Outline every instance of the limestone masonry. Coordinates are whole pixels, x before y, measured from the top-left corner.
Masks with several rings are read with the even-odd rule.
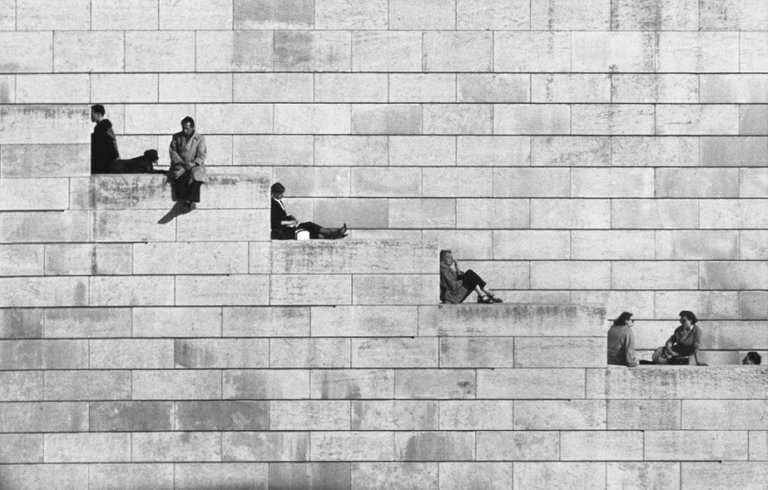
[[[751,0],[0,0],[0,488],[257,488],[294,489],[768,488],[768,367],[738,365],[746,350],[768,354],[768,1]],[[168,220],[172,191],[162,175],[90,175],[90,104],[105,104],[123,159],[157,148],[165,169],[170,138],[184,116],[192,116],[208,142],[208,178],[197,210]],[[609,319],[633,311],[639,356],[644,359],[670,335],[683,308],[701,318],[705,367],[606,367],[606,333]],[[504,300],[503,305],[439,305],[438,250],[451,248],[464,269],[474,268]],[[328,226],[349,225],[350,238],[333,241],[269,241],[269,185],[283,182],[290,214]]]

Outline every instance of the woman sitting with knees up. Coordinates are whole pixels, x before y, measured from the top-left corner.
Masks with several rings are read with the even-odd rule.
[[[696,365],[701,366],[708,365],[700,361],[700,348],[702,340],[702,332],[696,316],[692,311],[684,310],[679,313],[680,321],[680,325],[675,330],[664,346],[658,348],[653,355],[653,364],[670,364],[685,365],[689,364],[689,357],[693,356]]]
[[[271,185],[271,238],[283,240],[286,239],[295,239],[299,236],[301,232],[308,232],[311,239],[325,238],[328,239],[337,239],[347,237],[347,228],[345,223],[341,228],[325,228],[311,222],[301,222],[300,224],[296,218],[288,214],[282,200],[286,188],[279,182]]]
[[[462,273],[450,250],[440,250],[440,300],[444,303],[458,304],[463,302],[473,291],[477,291],[477,303],[499,303],[503,301],[498,298],[488,290],[486,289],[486,282],[470,269]]]

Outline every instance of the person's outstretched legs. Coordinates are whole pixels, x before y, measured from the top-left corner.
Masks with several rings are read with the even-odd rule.
[[[491,292],[486,289],[487,283],[478,275],[472,270],[468,270],[460,277],[465,286],[469,290],[475,290],[478,296],[478,302],[483,303],[501,302],[502,300],[498,298]]]

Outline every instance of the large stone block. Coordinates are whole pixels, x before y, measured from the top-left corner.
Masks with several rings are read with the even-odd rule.
[[[321,304],[329,305],[344,304],[350,304],[352,299],[352,276],[348,275],[319,274],[314,275],[272,275],[269,279],[269,303],[275,305],[298,305]],[[238,304],[249,304],[242,302]]]
[[[191,104],[130,104],[125,106],[125,133],[132,134],[146,134],[171,135],[179,130],[178,122],[184,117],[195,114],[195,106]],[[160,155],[164,154],[165,145],[170,142],[170,138],[159,137],[157,141],[162,143]],[[199,113],[196,117],[203,116],[206,124],[203,130],[207,131],[210,127],[208,114]]]
[[[744,32],[740,34],[739,52],[739,67],[741,72],[765,72],[768,67],[768,60],[766,60],[766,54],[768,54],[768,48],[766,48],[766,41],[768,41],[768,33],[764,32]]]
[[[739,180],[739,193],[740,197],[748,197],[759,198],[765,195],[764,191],[766,183],[768,183],[768,169],[748,169],[740,169]]]
[[[355,31],[352,35],[352,71],[390,72],[422,72],[422,42],[423,34],[419,32],[391,31]]]
[[[611,4],[611,30],[639,30],[668,31],[699,30],[699,9],[697,0],[685,0],[681,1],[669,0],[619,0]]]
[[[612,138],[612,166],[642,166],[655,167],[668,166],[681,167],[698,166],[699,138],[689,137],[618,137]],[[723,141],[722,137],[716,140]]]
[[[388,75],[389,91],[388,102],[456,102],[457,96],[456,75],[439,73],[420,73],[416,74],[398,73],[392,73]]]
[[[507,230],[493,232],[493,256],[497,259],[512,259],[516,260],[527,259],[565,259],[570,258],[570,239],[569,232],[565,231],[533,230]]]
[[[0,56],[0,71],[12,73],[25,72],[51,72],[53,63],[53,35],[49,32],[1,32],[0,37],[0,42],[5,48]]]
[[[449,136],[391,136],[389,140],[389,165],[401,167],[452,166],[456,163],[456,138]]]
[[[738,33],[722,32],[659,32],[658,37],[657,58],[656,63],[658,71],[669,72],[685,72],[689,73],[704,72],[739,72],[739,50]]]
[[[311,368],[350,367],[351,348],[349,339],[325,338],[305,338],[301,339],[285,338],[271,339],[269,345],[270,367],[285,367],[294,368],[298,367]]]
[[[557,432],[541,431],[477,431],[476,435],[477,447],[476,459],[482,461],[503,461],[550,460],[559,458],[559,436]]]
[[[515,401],[514,429],[528,431],[537,430],[604,430],[606,426],[606,405],[604,401],[598,400],[549,400],[521,401]]]
[[[45,274],[50,275],[101,275],[128,274],[132,273],[131,255],[132,251],[130,244],[50,244],[45,246]]]
[[[493,134],[517,134],[521,135],[532,134],[569,134],[571,130],[571,108],[566,105],[549,104],[545,105],[519,104],[515,105],[507,104],[495,104],[494,108],[493,121]]]
[[[54,75],[47,74],[43,75],[17,75],[15,103],[76,103],[89,100],[90,76],[86,74],[60,74]]]
[[[759,461],[768,461],[768,432],[764,431],[749,431],[749,452],[750,460]]]
[[[133,400],[159,400],[176,399],[180,400],[193,399],[222,399],[222,373],[218,370],[137,370],[132,372],[131,392]]]
[[[718,291],[676,291],[672,292],[660,291],[655,293],[655,318],[675,318],[675,313],[679,310],[678,306],[683,305],[705,318],[740,318],[738,292]]]
[[[388,85],[387,76],[383,74],[333,73],[325,74],[319,73],[314,76],[314,101],[319,102],[387,102]]]
[[[656,258],[664,260],[687,260],[691,259],[708,260],[737,260],[739,256],[739,232],[733,231],[656,231]]]
[[[270,465],[263,463],[198,463],[180,464],[173,464],[173,488],[183,489],[212,488],[219,486],[231,488],[252,488],[265,489],[270,481],[269,477]]]
[[[405,168],[401,167],[387,168],[364,167],[351,169],[351,192],[352,196],[369,197],[419,197],[421,193],[422,180],[421,169],[417,168]]]
[[[455,432],[442,431],[438,432],[394,432],[395,446],[395,459],[405,461],[460,461],[475,460],[475,434],[471,432]]]
[[[528,30],[530,23],[530,4],[520,0],[511,1],[501,0],[491,0],[480,3],[469,0],[459,0],[456,5],[457,13],[457,29],[483,30],[513,30],[517,29]]]
[[[176,339],[174,343],[175,347],[175,367],[188,368],[263,368],[269,365],[269,342],[265,339]]]
[[[584,398],[585,388],[584,369],[548,369],[511,369],[477,370],[477,398],[495,398],[530,399],[541,398],[564,399],[577,399]]]
[[[90,172],[90,146],[85,144],[27,145],[4,145],[0,146],[0,178],[13,178],[30,177],[43,174],[50,177],[87,176]]]
[[[324,196],[335,197],[347,197],[350,193],[350,169],[337,167],[306,167],[293,167],[278,168],[274,169],[274,180],[280,182],[288,189],[291,196],[302,197]]]
[[[88,115],[87,109],[75,106],[57,106],[53,107],[41,105],[2,105],[0,109],[0,132],[3,136],[1,142],[5,144],[43,143],[50,144],[62,143],[66,144],[81,143],[88,141],[89,126],[87,121]],[[116,119],[116,124],[122,125],[121,120]],[[25,176],[35,176],[30,173]]]
[[[541,338],[528,338],[516,338],[515,343],[515,367],[596,367],[605,366],[604,352],[606,348],[605,340],[601,338],[547,338],[547,343],[554,356],[542,355],[541,348]]]
[[[365,400],[367,401],[353,401],[351,405],[351,430],[438,430],[438,402],[431,401],[396,400],[378,401]]]
[[[16,245],[0,245],[0,273],[4,276],[28,276],[43,275],[43,268],[44,260],[43,245],[31,245],[20,244]]]
[[[176,281],[176,305],[218,305],[265,305],[269,303],[269,282],[265,275],[231,275],[221,276],[216,275],[212,276],[177,276]]]
[[[222,461],[222,434],[206,432],[151,432],[149,433],[131,433],[131,461],[169,462],[184,461]]]
[[[195,44],[195,33],[191,31],[127,31],[125,35],[125,71],[142,72],[195,71],[195,51],[188,48]]]
[[[406,30],[414,29],[418,30],[445,29],[455,29],[456,25],[456,5],[442,0],[427,0],[417,3],[408,2],[407,0],[393,0],[389,5],[389,29]]]
[[[691,74],[666,74],[662,75],[642,74],[613,74],[611,78],[611,98],[613,102],[626,103],[683,103],[694,104],[699,102],[699,76]]]
[[[754,0],[703,0],[700,4],[700,21],[702,30],[763,30],[768,23],[768,7],[761,2]]]
[[[390,370],[378,369],[374,370],[370,369],[323,369],[311,371],[311,398],[316,399],[391,399],[395,391],[394,371]]]
[[[173,308],[133,308],[132,315],[132,329],[134,337],[216,337],[221,335],[222,314],[220,308],[171,307]],[[126,310],[130,326],[131,312]]]
[[[512,463],[440,463],[439,467],[440,475],[441,487],[448,489],[458,489],[477,488],[496,489],[511,488],[513,471],[512,467]]]
[[[162,225],[158,224],[158,219],[162,218],[162,211],[144,210],[100,210],[92,213],[92,225],[91,238],[97,242],[125,242],[174,241],[176,234],[176,223]],[[87,217],[89,212],[77,212]]]
[[[269,233],[267,213],[266,209],[249,209],[237,210],[230,209],[226,210],[201,210],[177,217],[178,228],[176,237],[177,241],[266,241]],[[233,227],[230,223],[238,223],[238,227]]]
[[[530,202],[526,199],[505,199],[501,201],[482,199],[457,199],[456,204],[456,227],[461,228],[470,228],[489,229],[495,226],[506,228],[521,228],[528,227],[530,223]],[[502,202],[503,206],[499,206],[498,202]]]
[[[96,28],[108,30],[151,29],[159,27],[158,20],[158,7],[157,0],[127,0],[116,4],[112,4],[105,2],[91,2],[91,25]]]
[[[571,197],[571,170],[566,168],[537,168],[514,167],[510,168],[493,168],[493,197]],[[481,195],[483,191],[473,193],[473,196]],[[487,187],[483,190],[487,192]]]
[[[366,0],[352,3],[345,0],[320,0],[315,7],[315,29],[387,29],[389,20],[388,13],[388,0]]]
[[[87,371],[69,371],[57,370],[45,372],[44,388],[45,400],[127,400],[131,398],[131,372],[118,370],[100,371],[95,370]]]
[[[597,199],[586,200],[582,199],[560,199],[554,200],[532,199],[530,203],[531,209],[531,228],[555,228],[559,229],[574,228],[610,228],[610,201]]]
[[[375,305],[379,304],[392,305],[400,305],[427,304],[436,302],[439,291],[439,279],[438,274],[404,275],[357,275],[352,282],[352,304]]]
[[[514,367],[514,339],[510,338],[441,338],[439,345],[439,367],[460,368],[485,367],[491,368],[500,367]]]
[[[270,166],[301,165],[305,166],[312,165],[313,159],[313,137],[308,135],[295,136],[277,135],[243,135],[233,137],[233,158],[235,163],[239,165]]]
[[[530,263],[530,275],[531,287],[535,289],[598,289],[605,288],[611,279],[611,264],[607,262],[585,261],[538,261]]]
[[[756,430],[765,428],[768,421],[768,404],[763,400],[683,400],[682,405],[682,429],[693,430]]]
[[[440,430],[513,430],[513,401],[479,400],[470,401],[439,401],[439,409]]]
[[[274,69],[281,71],[350,71],[352,64],[351,34],[347,31],[276,31],[274,41]]]
[[[311,328],[312,336],[322,337],[333,336],[349,337],[384,336],[414,336],[417,328],[417,311],[415,306],[352,306],[322,307],[312,307],[311,314]],[[280,334],[285,336],[285,332]]]
[[[383,136],[316,136],[314,142],[315,148],[314,165],[321,166],[387,166],[388,145],[387,138]]]
[[[611,230],[609,231],[575,231],[571,233],[571,259],[584,260],[594,259],[611,260],[642,260],[654,258],[654,231],[627,231]]]
[[[428,134],[492,134],[493,108],[490,104],[447,105],[443,104],[424,104],[423,109],[423,133]]]
[[[668,229],[694,228],[698,226],[698,201],[693,199],[614,199],[611,204],[611,224],[612,228],[635,229]],[[663,240],[672,240],[676,237],[686,236],[688,232],[670,231],[657,234],[657,248],[660,235]],[[672,255],[667,256],[657,251],[657,258],[676,258]],[[678,241],[674,239],[674,245],[677,246]],[[697,246],[695,243],[689,246]]]
[[[16,4],[15,0],[11,1],[7,0],[0,4],[0,29],[5,30],[14,30],[16,26]]]
[[[572,105],[571,110],[571,132],[575,134],[620,135],[638,134],[637,135],[653,134],[655,129],[654,120],[655,106],[645,105],[612,104],[608,105],[595,104],[587,105]]]
[[[422,107],[414,104],[398,104],[376,105],[357,104],[351,107],[351,133],[356,134],[420,134],[422,130]]]
[[[350,401],[341,401],[313,400],[309,401],[269,401],[269,430],[331,430],[344,431],[350,429]]]
[[[650,291],[624,291],[598,290],[586,291],[572,290],[569,300],[573,303],[578,304],[585,303],[598,304],[605,307],[607,311],[621,311],[630,310],[639,316],[652,317],[654,310],[654,293]]]
[[[562,460],[607,460],[611,461],[634,460],[642,460],[644,452],[644,433],[640,431],[562,431],[561,436],[560,447],[561,451],[560,456]]]
[[[495,71],[504,72],[566,72],[571,70],[571,35],[566,32],[552,32],[540,31],[522,32],[500,31],[494,33],[494,61],[493,66]]]
[[[161,244],[155,243],[133,244],[133,274],[240,274],[248,272],[248,244],[243,242],[213,242],[202,245],[190,243],[171,243]]]
[[[196,31],[196,70],[223,72],[257,71],[272,70],[273,66],[273,47],[274,33],[270,31],[244,31],[238,30],[232,31],[223,30],[219,31]]]
[[[79,277],[18,277],[5,277],[0,279],[0,307],[9,307],[60,306],[86,306],[89,288],[87,278]]]
[[[348,134],[350,130],[350,105],[342,104],[275,104],[274,109],[274,130],[279,133],[296,134]]]
[[[305,399],[309,398],[310,375],[308,370],[272,370],[222,370],[222,377],[223,399],[256,399],[260,400],[279,399]],[[329,372],[325,370],[321,372]]]
[[[607,74],[555,74],[539,75],[535,74],[530,77],[531,102],[549,102],[562,103],[566,102],[591,103],[611,103],[611,80]]]
[[[336,463],[268,463],[268,485],[272,488],[330,488],[342,490],[351,490],[351,463],[345,462]],[[254,483],[250,483],[248,487],[253,487]]]
[[[535,30],[578,30],[597,31],[609,29],[611,5],[603,0],[591,0],[575,4],[567,0],[548,0],[550,1],[531,4],[530,29]]]
[[[233,29],[233,0],[159,0],[159,29],[172,29],[182,25],[187,29]]]
[[[740,262],[732,261],[730,262],[704,262],[701,264],[700,277],[700,287],[705,290],[714,289],[720,290],[765,289],[768,283],[768,279],[762,275],[768,272],[768,262]]]
[[[704,229],[710,228],[729,229],[764,229],[768,220],[765,211],[767,203],[764,199],[736,199],[700,200],[699,204],[700,214],[700,227]]]
[[[212,74],[186,73],[184,74],[160,74],[158,87],[159,93],[159,102],[233,102],[233,77],[229,74]]]
[[[197,104],[195,108],[196,117],[200,120],[206,122],[205,130],[215,133],[232,133],[236,134],[251,133],[271,133],[275,128],[273,121],[275,110],[271,104]]]
[[[750,74],[733,75],[716,74],[701,75],[701,103],[764,103],[768,102],[768,96],[764,95],[768,92],[768,80],[765,76]]]
[[[89,466],[84,464],[7,464],[0,466],[0,479],[4,485],[14,488],[86,488],[89,483]]]
[[[169,339],[158,340],[132,339],[119,339],[109,340],[99,339],[89,341],[89,367],[96,369],[169,369],[174,367],[174,342]]]
[[[460,166],[491,166],[495,167],[518,166],[528,166],[531,158],[531,145],[529,137],[517,136],[457,136],[456,141],[456,164]]]
[[[572,59],[570,69],[573,71],[596,72],[654,72],[654,52],[656,40],[654,34],[650,32],[597,32],[574,32],[571,38],[572,48]],[[669,69],[663,71],[677,71]]]
[[[396,435],[391,432],[311,432],[310,437],[310,453],[313,460],[320,461],[391,461],[395,459],[395,440]]]
[[[118,481],[123,485],[129,488],[143,488],[150,487],[166,490],[174,488],[174,465],[169,463],[104,463],[95,465],[87,465],[89,485],[102,488],[108,487]]]
[[[460,399],[475,398],[476,386],[476,375],[475,370],[463,369],[419,369],[417,370],[396,370],[395,375],[395,398],[400,399]]]
[[[553,488],[565,488],[569,487],[586,488],[604,488],[606,481],[606,463],[588,462],[515,462],[514,467],[514,488],[534,488],[542,485]]]
[[[351,463],[351,481],[354,488],[380,488],[384,487],[401,488],[417,488],[433,490],[438,489],[438,463],[409,463]]]
[[[21,401],[42,400],[44,391],[43,382],[43,371],[0,371],[0,398],[4,401]]]
[[[664,487],[679,488],[680,476],[680,465],[676,463],[652,462],[609,462],[607,465],[607,471],[606,486],[610,489],[643,488],[659,488]]]
[[[0,369],[16,370],[39,369],[80,369],[88,367],[88,342],[83,340],[2,340],[0,344]]]
[[[438,344],[437,339],[431,338],[380,338],[378,339],[352,339],[351,344],[352,355],[351,362],[353,367],[371,368],[375,367],[408,368],[416,367],[433,368],[438,366]]]
[[[89,279],[90,288],[89,301],[89,306],[151,306],[174,305],[174,277],[136,276],[94,276]]]
[[[299,29],[312,27],[314,22],[314,2],[310,0],[259,0],[255,1],[249,0],[234,0],[234,29]]]
[[[688,134],[717,135],[739,134],[739,110],[737,105],[657,105],[656,110],[656,134],[663,135],[684,135]]]
[[[59,31],[70,30],[87,30],[91,28],[91,2],[87,0],[71,0],[67,2],[58,2],[54,0],[18,0],[16,4],[16,29],[22,31],[47,31],[55,30]]]
[[[58,72],[122,72],[131,58],[125,55],[127,48],[130,44],[126,41],[124,33],[120,31],[88,31],[78,32],[56,31],[53,36],[53,71]]]
[[[423,50],[424,70],[428,72],[444,72],[448,71],[465,72],[490,72],[493,61],[493,42],[491,33],[482,31],[427,31],[424,33]]]
[[[172,430],[174,426],[173,413],[174,408],[172,402],[97,402],[89,404],[89,418],[90,430],[95,431],[153,431]]]
[[[327,226],[337,227],[346,222],[350,228],[388,228],[388,203],[386,199],[314,199],[313,204],[313,213],[315,221]]]
[[[768,260],[768,233],[764,230],[745,230],[740,232],[740,258],[747,260]]]
[[[0,313],[0,338],[6,339],[7,338],[39,338],[43,337],[43,313],[51,310],[35,309],[3,309]]]
[[[687,489],[704,488],[722,488],[739,485],[745,488],[758,489],[762,486],[758,482],[768,478],[768,465],[764,462],[683,462],[681,466],[682,479],[684,483],[683,488]]]
[[[309,336],[310,332],[310,309],[306,307],[224,307],[223,312],[223,336],[240,337],[269,337],[278,336],[282,337]]]
[[[24,433],[29,432],[68,432],[87,431],[89,426],[88,404],[79,402],[69,402],[53,403],[37,402],[35,403],[3,403],[0,407],[0,432]]]
[[[739,106],[739,134],[744,135],[764,135],[768,133],[768,105],[743,105]]]
[[[493,188],[493,179],[496,175],[491,168],[423,168],[422,173],[422,194],[426,197],[474,197],[486,194]]]
[[[645,450],[645,458],[653,460],[695,460],[699,461],[714,460],[720,461],[735,460],[746,460],[748,451],[748,433],[744,431],[708,431],[645,431],[645,439],[647,444]]]
[[[607,429],[612,430],[669,430],[680,429],[681,413],[681,402],[677,400],[653,400],[644,399],[640,400],[607,400]]]
[[[480,259],[490,257],[493,252],[492,230],[423,230],[423,239],[436,241],[439,243],[448,244],[455,255],[463,260]]]
[[[625,290],[638,289],[649,289],[656,290],[671,289],[696,289],[699,285],[699,263],[688,261],[664,262],[644,262],[616,262],[612,264],[612,277],[611,284],[613,288]]]
[[[71,433],[67,434],[44,434],[44,457],[46,462],[63,462],[67,463],[80,462],[127,462],[131,460],[131,434],[125,433]]]

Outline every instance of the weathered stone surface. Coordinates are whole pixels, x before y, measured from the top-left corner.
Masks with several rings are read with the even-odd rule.
[[[690,103],[694,104],[699,102],[699,77],[691,74],[667,74],[661,75],[639,74],[613,74],[611,78],[611,101],[621,103]]]
[[[460,399],[475,398],[476,388],[476,374],[474,370],[446,369],[421,369],[417,370],[396,370],[395,375],[395,386],[394,395],[396,399]]]
[[[271,465],[264,463],[193,463],[185,464],[173,464],[173,488],[184,489],[194,489],[202,487],[209,488],[235,488],[266,489],[268,484]]]
[[[173,277],[135,276],[95,276],[90,278],[90,306],[123,306],[144,305],[149,306],[170,305],[174,304],[174,282]]]
[[[513,401],[479,400],[471,401],[441,401],[439,416],[441,430],[511,430],[513,426]]]
[[[91,431],[153,431],[172,430],[174,427],[172,402],[97,402],[89,404],[89,425]]]
[[[4,339],[25,338],[39,338],[43,337],[43,313],[50,310],[36,309],[4,309],[0,311],[0,338]]]
[[[216,431],[237,430],[266,430],[269,425],[269,415],[270,411],[268,402],[246,401],[189,401],[176,403],[174,429],[192,431],[205,431],[212,430]]]
[[[89,145],[83,144],[58,144],[54,145],[42,144],[10,145],[4,143],[0,148],[0,176],[4,178],[15,178],[30,177],[43,174],[50,177],[84,176],[90,173],[89,162]]]
[[[171,307],[167,308],[133,308],[132,313],[133,336],[138,337],[204,337],[217,336],[221,335],[222,314],[220,308]],[[129,316],[129,323],[131,312],[127,312]]]
[[[44,257],[42,245],[0,245],[0,273],[4,276],[26,276],[43,275],[43,265]]]
[[[45,32],[2,32],[0,36],[0,40],[5,48],[0,59],[0,66],[4,71],[17,72],[50,72],[53,60],[53,53],[52,36]]]
[[[220,399],[222,395],[222,375],[220,371],[212,370],[196,370],[192,371],[176,370],[137,370],[132,372],[132,398],[137,400],[198,399]]]
[[[3,403],[0,407],[0,432],[68,432],[87,431],[89,427],[88,409],[88,403],[70,402],[48,403],[44,402],[28,403]]]
[[[550,74],[548,75],[532,75],[530,85],[532,102],[539,102],[562,103],[567,102],[590,103],[611,103],[611,80],[608,75],[602,74]]]
[[[388,101],[405,103],[416,102],[456,102],[457,96],[456,75],[439,73],[420,73],[416,74],[400,73],[392,73],[388,75],[389,90]]]
[[[444,367],[460,368],[479,367],[514,367],[514,338],[490,338],[484,339],[462,338],[440,338],[439,366]]]
[[[494,32],[494,71],[509,72],[565,72],[571,70],[571,36],[568,32],[538,31],[524,32],[504,31]]]
[[[270,276],[270,284],[269,303],[275,305],[304,305],[315,304],[338,305],[350,304],[352,291],[351,276],[347,275],[320,274],[310,275],[274,275]]]
[[[599,289],[610,283],[611,277],[611,263],[607,262],[593,261],[538,261],[530,263],[530,284],[533,289],[550,289],[559,290],[568,289],[572,290],[589,289]]]
[[[563,399],[584,398],[585,388],[584,369],[541,369],[511,369],[477,370],[477,398],[500,398],[529,399],[542,398]]]
[[[699,219],[698,210],[698,201],[693,199],[614,199],[611,204],[611,223],[613,228],[638,229],[669,229],[692,228],[697,227]],[[657,236],[685,236],[687,232],[675,231],[673,232],[657,232]]]
[[[351,463],[345,462],[338,463],[269,463],[268,482],[270,488],[330,488],[342,490],[351,490]],[[250,483],[249,488],[254,485]]]
[[[7,401],[21,401],[42,400],[44,391],[42,371],[0,371],[0,399]]]
[[[130,51],[126,56],[128,46],[134,47],[125,39],[131,37],[119,31],[86,31],[78,32],[56,31],[53,36],[53,71],[58,72],[123,72],[129,59],[133,62]],[[131,68],[137,68],[132,63]]]
[[[47,278],[39,277],[5,277],[0,279],[0,306],[5,307],[65,306],[86,306],[88,291],[87,277],[84,281],[83,277],[51,277]]]
[[[407,199],[389,200],[389,226],[393,228],[407,228],[420,229],[426,227],[442,228],[453,227],[456,222],[456,213],[454,201],[450,199],[442,198],[438,199]],[[443,192],[439,182],[429,183],[431,192]]]
[[[605,487],[606,467],[604,463],[576,462],[525,462],[515,463],[514,474],[514,488],[531,488],[543,485],[551,487],[564,487],[575,486],[585,488],[601,488]]]
[[[609,399],[607,403],[607,429],[612,430],[627,430],[632,429],[645,430],[681,429],[681,402],[677,400],[619,400]]]
[[[89,367],[100,369],[140,369],[144,368],[159,369],[173,367],[173,342],[169,339],[158,340],[138,339],[98,339],[89,341]]]
[[[132,270],[131,246],[127,244],[48,244],[45,248],[45,267],[47,275],[103,275],[130,274]]]
[[[319,102],[387,102],[388,79],[386,74],[345,74],[317,74],[314,78],[314,101]]]
[[[351,463],[351,478],[353,488],[363,488],[370,489],[386,487],[402,489],[413,488],[421,488],[427,490],[438,490],[438,463],[358,463]]]
[[[643,458],[644,433],[640,431],[563,431],[561,435],[561,460],[638,460]]]
[[[39,465],[21,464],[17,465],[5,464],[0,467],[0,479],[6,486],[24,488],[24,487],[51,488],[56,487],[81,488],[87,487],[89,480],[89,469],[88,465],[70,464],[57,464]]]
[[[398,432],[394,433],[395,459],[405,461],[460,461],[473,460],[475,456],[475,434],[471,432],[457,432],[441,431],[439,432]]]
[[[351,134],[392,134],[396,135],[409,134],[422,134],[422,109],[419,105],[411,104],[397,104],[377,105],[357,104],[351,107]]]
[[[571,133],[571,110],[569,106],[565,105],[549,104],[545,105],[519,104],[514,105],[508,104],[496,104],[494,108],[493,121],[493,133],[503,135],[567,134]]]
[[[491,168],[474,168],[459,167],[455,168],[422,168],[422,192],[425,197],[473,197],[488,191],[492,188],[492,180],[495,176]]]
[[[768,40],[768,34],[764,32],[745,32],[740,34],[739,55],[739,67],[742,72],[764,72],[768,64],[765,57],[768,50],[765,46],[766,40]]]
[[[222,30],[220,31],[197,31],[196,42],[196,64],[198,70],[225,72],[254,71],[271,70],[273,65],[273,42],[274,36],[271,31],[245,30],[238,30],[232,31]]]
[[[267,367],[269,363],[269,342],[265,339],[176,339],[174,343],[175,357],[175,367],[190,368],[260,368]]]
[[[313,400],[309,401],[269,401],[269,430],[331,430],[342,431],[350,429],[350,405],[348,401],[340,401]]]
[[[298,367],[311,368],[350,367],[350,340],[338,338],[276,338],[270,340],[270,367]]]
[[[269,285],[264,276],[256,275],[228,275],[226,276],[177,276],[176,281],[176,299],[175,304],[180,305],[264,305],[269,304]]]
[[[223,399],[256,399],[260,400],[271,399],[304,399],[309,398],[310,375],[308,370],[282,370],[273,369],[269,370],[226,370],[222,372]]]
[[[131,372],[118,370],[104,371],[90,370],[92,371],[50,371],[46,373],[44,383],[45,400],[126,400],[131,398]]]
[[[3,464],[10,463],[43,463],[43,438],[41,434],[0,434],[0,460]]]
[[[457,166],[490,166],[494,167],[517,166],[527,166],[531,160],[531,138],[522,136],[457,136],[456,141],[456,153],[455,158]]]
[[[392,305],[403,305],[428,304],[436,301],[439,293],[438,275],[434,274],[404,275],[356,275],[352,284],[352,304],[369,305],[385,304]]]
[[[39,103],[43,104],[64,103],[76,103],[80,101],[89,99],[90,78],[89,74],[58,74],[54,75],[47,74],[43,75],[20,75],[16,76],[15,103]]]
[[[131,458],[131,434],[125,433],[70,433],[66,434],[44,434],[44,457],[46,462],[64,462],[68,463],[79,462],[128,462]]]
[[[602,72],[649,72],[654,71],[654,61],[655,37],[653,32],[625,32],[588,31],[584,32],[574,32],[571,37],[572,51],[572,59],[570,67],[571,71]],[[663,71],[675,71],[673,68]]]
[[[234,29],[298,29],[312,27],[314,14],[314,2],[307,0],[259,0],[255,1],[245,0],[234,0]]]
[[[388,202],[384,199],[315,199],[312,203],[314,220],[327,226],[338,227],[345,223],[351,228],[386,228],[388,224]]]
[[[364,461],[394,461],[395,435],[391,432],[311,432],[310,437],[310,452],[314,460],[325,461],[347,461],[351,460]]]
[[[761,486],[756,482],[765,480],[768,475],[768,464],[761,462],[748,463],[744,462],[682,462],[681,467],[682,479],[684,483],[683,488],[688,489],[707,487],[727,487],[735,485],[739,485],[745,488],[752,488],[757,489]]]
[[[438,430],[438,402],[432,401],[396,400],[376,401],[367,400],[351,402],[351,430]]]
[[[607,465],[607,472],[606,487],[610,489],[643,488],[665,487],[678,488],[681,480],[680,473],[680,465],[676,463],[652,462],[609,462]]]
[[[222,461],[222,434],[218,433],[194,432],[153,432],[151,433],[137,433],[131,434],[131,460],[138,461]]]
[[[607,200],[593,199],[566,199],[554,200],[532,199],[530,203],[531,209],[531,228],[553,228],[557,229],[574,228],[608,228],[610,224],[610,208],[611,202]]]
[[[697,0],[685,0],[681,1],[673,0],[619,0],[611,4],[611,30],[698,30],[699,24],[699,9]]]
[[[751,430],[764,429],[768,420],[768,405],[762,400],[683,400],[682,405],[682,429],[705,430],[719,429],[724,430]]]
[[[289,337],[297,337],[308,336],[310,332],[310,309],[305,307],[226,307],[223,310],[223,335],[234,337],[270,337],[274,336]]]
[[[274,66],[276,70],[285,71],[349,71],[351,67],[351,36],[349,32],[341,31],[278,31],[275,35],[275,53]]]
[[[384,71],[407,72],[422,71],[422,32],[392,31],[355,31],[352,35],[352,71],[372,71],[377,72]]]
[[[667,166],[689,167],[698,165],[699,139],[706,142],[707,138],[697,138],[684,136],[666,137],[642,137],[620,136],[611,139],[612,166],[646,166],[650,167]],[[717,138],[719,142],[724,138]]]
[[[391,399],[395,392],[395,375],[393,370],[377,369],[340,369],[326,370],[311,370],[311,398],[316,399]]]
[[[512,460],[516,461],[535,460],[557,459],[559,452],[559,437],[557,432],[539,431],[478,431],[476,435],[477,443],[477,450],[476,459],[490,461],[507,461]]]
[[[654,460],[719,460],[746,460],[748,449],[748,436],[746,431],[646,431],[645,436],[646,444],[645,457]]]
[[[437,339],[431,338],[372,338],[370,339],[352,339],[351,343],[352,355],[351,361],[353,367],[364,367],[368,368],[379,367],[403,367],[407,368],[416,367],[438,367],[438,346]]]
[[[548,259],[552,260],[569,258],[571,247],[569,232],[560,230],[504,230],[502,231],[493,231],[493,254],[496,258],[512,260],[529,259],[537,260]]]
[[[606,429],[606,402],[601,400],[546,400],[524,401],[517,400],[515,404],[514,417],[514,430],[602,430]]]

